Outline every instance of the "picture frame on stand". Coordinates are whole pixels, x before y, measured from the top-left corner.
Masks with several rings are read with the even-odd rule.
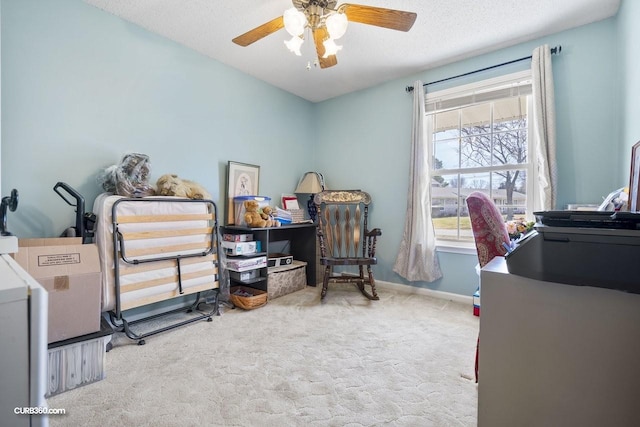
[[[227,167],[227,195],[226,224],[231,225],[235,224],[234,209],[234,197],[240,196],[259,195],[259,186],[260,166],[251,164],[229,161]]]
[[[630,212],[637,212],[640,208],[640,141],[632,146],[631,167],[629,189],[629,199],[628,204]]]

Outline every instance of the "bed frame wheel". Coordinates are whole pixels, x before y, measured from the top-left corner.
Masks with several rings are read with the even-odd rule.
[[[207,322],[212,322],[213,321],[212,317],[208,317],[207,320]]]
[[[146,343],[144,339],[142,339],[137,342],[137,343],[139,346],[147,344]]]

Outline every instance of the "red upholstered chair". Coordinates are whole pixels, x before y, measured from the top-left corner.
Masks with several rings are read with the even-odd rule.
[[[485,194],[479,191],[475,191],[468,195],[466,199],[469,214],[480,266],[482,268],[496,256],[504,256],[507,251],[503,244],[510,245],[510,239],[507,230],[504,218],[492,200]],[[479,338],[478,339],[475,360],[475,377],[477,382],[478,376]]]
[[[504,218],[492,200],[486,194],[476,191],[468,195],[466,200],[479,261],[480,267],[483,267],[496,256],[504,256],[507,252],[502,243],[510,244],[510,241]]]

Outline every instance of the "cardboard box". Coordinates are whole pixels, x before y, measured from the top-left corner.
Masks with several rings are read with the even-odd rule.
[[[473,295],[473,313],[476,317],[480,315],[480,290],[479,287]]]
[[[223,234],[223,239],[224,241],[237,242],[244,242],[253,241],[253,234]]]
[[[257,247],[256,242],[254,241],[238,242],[222,241],[222,246],[225,254],[230,255],[244,255],[249,254],[256,253]]]
[[[246,258],[236,258],[227,260],[227,268],[238,272],[242,272],[255,269],[267,267],[267,256],[258,256],[260,257]]]
[[[43,239],[19,239],[19,249],[15,256],[16,261],[47,290],[49,303],[48,330],[48,342],[50,343],[92,333],[100,330],[101,304],[101,279],[99,258],[97,246],[93,244],[81,244],[81,238],[47,238]]]

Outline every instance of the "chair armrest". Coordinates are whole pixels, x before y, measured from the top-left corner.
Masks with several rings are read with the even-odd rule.
[[[372,230],[365,231],[365,239],[366,241],[365,246],[366,246],[363,250],[363,254],[367,254],[365,256],[371,257],[371,258],[375,257],[376,245],[378,236],[381,236],[381,229],[376,228]]]
[[[381,233],[381,229],[377,228],[374,229],[369,231],[364,234],[368,237],[374,237],[381,236],[382,232]]]

